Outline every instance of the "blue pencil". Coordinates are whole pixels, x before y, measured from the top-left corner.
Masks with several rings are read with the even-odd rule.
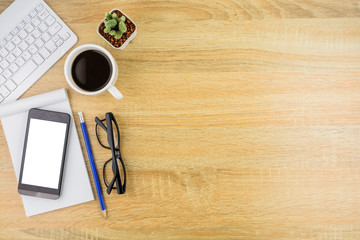
[[[97,193],[99,200],[101,209],[105,218],[107,217],[105,205],[103,197],[99,180],[95,164],[91,148],[90,143],[88,136],[87,131],[82,112],[78,112],[80,120],[80,124],[81,126],[84,139],[91,167],[95,184],[96,186]]]

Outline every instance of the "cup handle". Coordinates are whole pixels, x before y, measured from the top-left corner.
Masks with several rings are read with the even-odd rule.
[[[118,100],[122,99],[123,97],[123,96],[119,90],[114,86],[111,85],[107,90]]]

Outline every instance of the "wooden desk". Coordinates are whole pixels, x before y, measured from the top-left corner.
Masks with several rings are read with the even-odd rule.
[[[17,184],[4,133],[0,129],[0,239],[162,239],[166,238],[191,239],[360,239],[360,4],[358,0],[336,1],[277,1],[273,0],[235,1],[230,0],[208,1],[49,1],[48,3],[80,38],[76,46],[87,43],[99,44],[109,50],[117,60],[120,71],[117,85],[126,97],[118,102],[109,94],[94,97],[82,96],[69,88],[63,74],[64,57],[41,78],[23,97],[29,96],[64,87],[68,90],[73,112],[84,111],[99,172],[110,153],[98,145],[94,133],[94,118],[112,110],[121,125],[121,148],[128,170],[128,186],[126,195],[120,197],[114,193],[105,197],[109,218],[104,221],[96,201],[29,218],[25,217],[21,199],[17,192]],[[114,50],[96,34],[96,28],[105,12],[119,7],[137,23],[138,35],[124,51]],[[9,5],[10,1],[0,0],[0,12]]]

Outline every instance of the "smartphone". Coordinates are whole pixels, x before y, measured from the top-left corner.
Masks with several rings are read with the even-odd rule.
[[[26,195],[51,199],[56,199],[60,197],[64,166],[69,132],[70,120],[71,118],[69,114],[65,113],[36,109],[34,108],[29,110],[23,150],[22,160],[18,186],[18,192],[23,195]]]

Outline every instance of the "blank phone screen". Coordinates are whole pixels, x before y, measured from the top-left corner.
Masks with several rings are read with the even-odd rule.
[[[55,189],[58,189],[64,148],[67,124],[63,123],[31,118],[29,124],[28,136],[22,176],[22,184],[25,184]]]

